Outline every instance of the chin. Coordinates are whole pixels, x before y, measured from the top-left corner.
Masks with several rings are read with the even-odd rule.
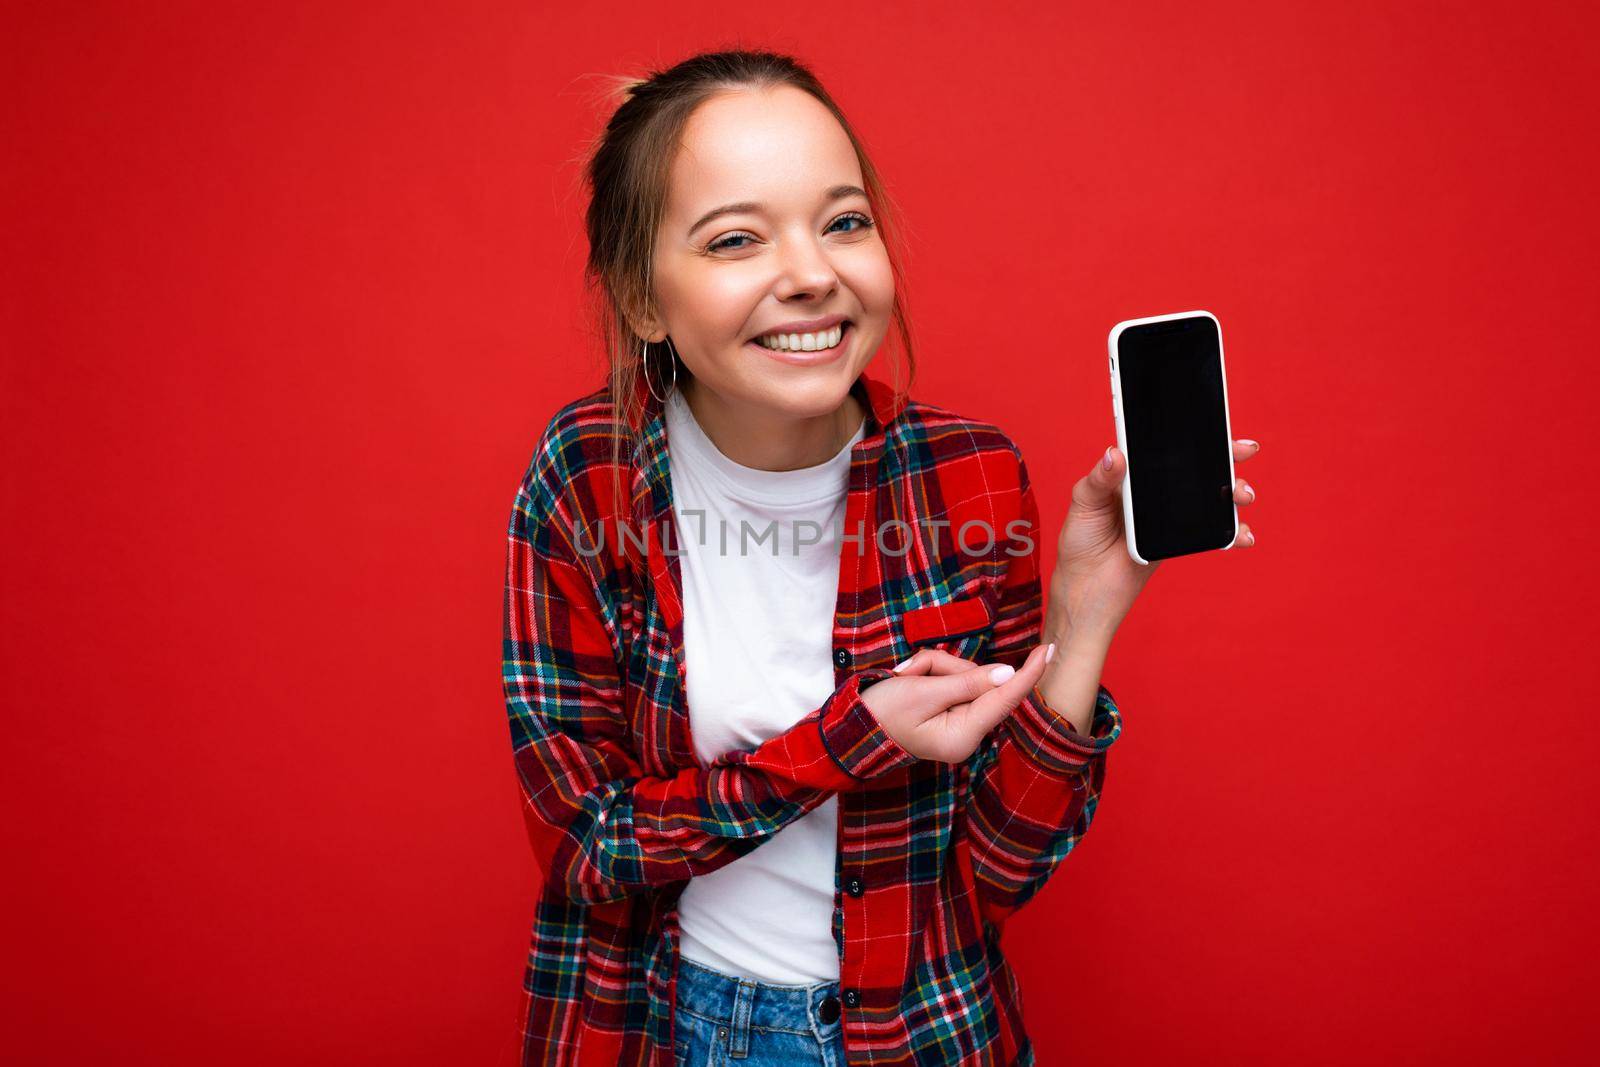
[[[843,367],[828,367],[800,373],[783,375],[778,381],[765,380],[760,387],[764,404],[783,411],[795,417],[814,417],[827,414],[838,409],[845,401],[859,371]]]

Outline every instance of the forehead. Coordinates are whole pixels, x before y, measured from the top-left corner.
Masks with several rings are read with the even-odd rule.
[[[680,149],[673,162],[668,195],[667,215],[679,218],[694,216],[726,202],[749,200],[763,202],[777,209],[790,205],[809,210],[827,189],[838,184],[862,184],[860,166],[849,138],[827,107],[806,92],[786,86],[771,89],[731,91],[719,94],[699,106],[687,122]]]

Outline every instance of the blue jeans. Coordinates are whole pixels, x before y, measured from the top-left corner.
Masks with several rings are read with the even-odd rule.
[[[795,985],[763,983],[717,971],[680,956],[677,982],[675,1027],[677,1067],[845,1067],[838,981]]]

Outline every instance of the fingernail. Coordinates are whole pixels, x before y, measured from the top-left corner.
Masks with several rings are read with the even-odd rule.
[[[1253,502],[1256,496],[1256,494],[1253,488],[1247,485],[1244,487],[1249,495],[1249,499]]]
[[[1057,645],[1053,642],[1047,646],[1045,657],[1045,662],[1049,663],[1053,657]]]
[[[1013,675],[1016,671],[1011,666],[1002,664],[993,668],[991,672],[992,683],[996,685],[1003,683]]]
[[[1108,447],[1102,459],[1102,468],[1108,471],[1111,469],[1113,460],[1111,447]]]
[[[912,657],[909,657],[893,667],[892,670],[898,672],[904,669],[911,663],[914,658],[914,654]]]
[[[1249,546],[1254,546],[1256,539],[1255,535],[1253,531],[1246,532],[1247,544]]]
[[[1251,439],[1240,439],[1240,442],[1255,448],[1259,448],[1259,443]]]

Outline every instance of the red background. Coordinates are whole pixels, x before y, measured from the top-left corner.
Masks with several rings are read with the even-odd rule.
[[[504,538],[514,488],[549,413],[600,380],[582,306],[579,159],[601,119],[599,78],[738,43],[790,49],[815,66],[866,136],[910,224],[909,298],[924,364],[915,395],[1005,427],[1027,456],[1053,531],[1075,480],[1113,438],[1104,342],[1117,319],[1205,307],[1224,324],[1234,431],[1264,444],[1242,473],[1258,486],[1258,548],[1167,563],[1121,630],[1105,675],[1128,715],[1094,831],[1007,933],[1043,1063],[1584,1062],[1592,1053],[1596,809],[1592,415],[1596,354],[1594,17],[1581,4],[1095,4],[945,8],[893,2],[753,18],[747,4],[538,5],[38,5],[5,15],[4,560],[5,1059],[13,1062],[509,1064],[536,871],[521,828],[497,665]]]

